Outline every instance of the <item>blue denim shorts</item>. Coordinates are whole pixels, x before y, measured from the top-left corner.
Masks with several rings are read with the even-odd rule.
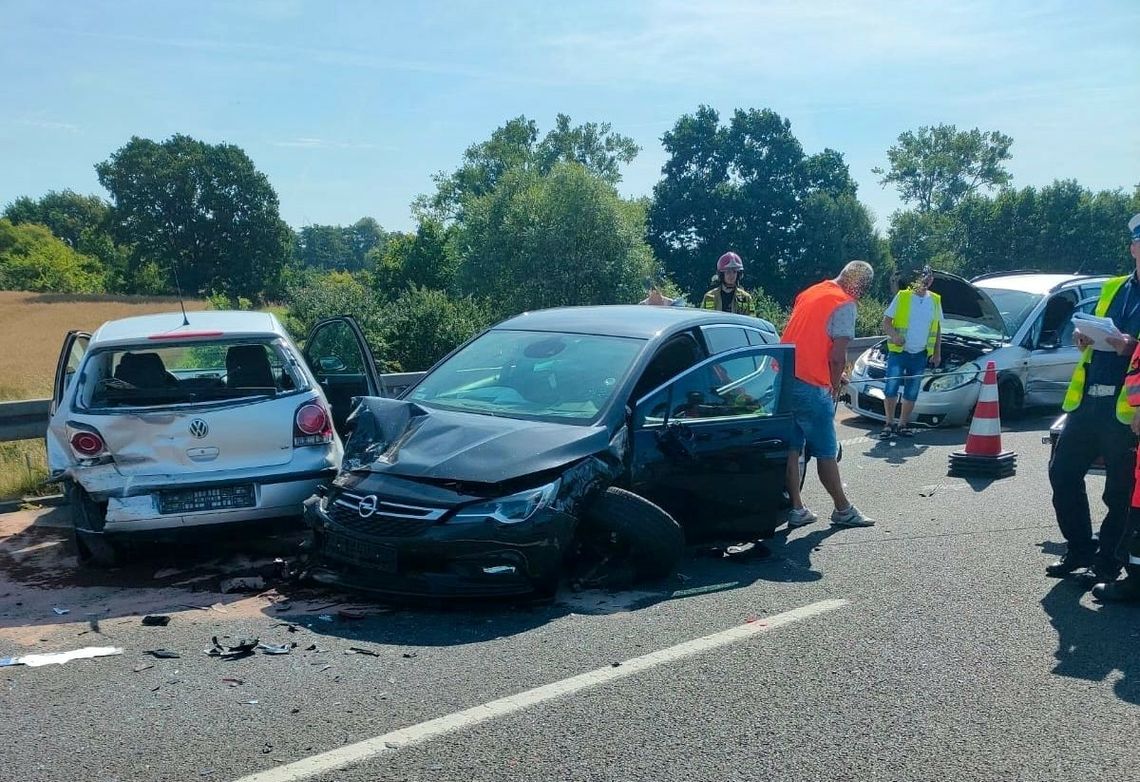
[[[790,398],[793,417],[795,424],[792,437],[792,450],[803,453],[805,442],[816,459],[836,459],[838,452],[838,446],[834,421],[835,415],[835,403],[831,396],[830,389],[809,384],[795,378],[792,384]]]
[[[914,402],[919,396],[921,383],[928,360],[926,352],[911,353],[905,352],[889,352],[886,365],[885,397],[889,400],[896,399],[901,384],[903,391],[903,399]]]

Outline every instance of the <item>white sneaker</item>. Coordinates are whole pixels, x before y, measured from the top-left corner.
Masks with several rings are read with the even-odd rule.
[[[797,509],[793,508],[786,511],[785,517],[789,528],[796,528],[804,526],[814,522],[818,519],[817,515],[807,507]]]
[[[831,524],[839,526],[852,527],[869,527],[874,525],[875,521],[865,516],[852,504],[847,509],[842,511],[836,510],[831,513]]]

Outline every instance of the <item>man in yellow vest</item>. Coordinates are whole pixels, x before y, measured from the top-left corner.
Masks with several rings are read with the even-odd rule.
[[[743,261],[737,253],[729,251],[725,253],[717,260],[717,279],[719,285],[706,293],[702,299],[701,308],[755,316],[754,303],[752,297],[740,284],[743,274]]]
[[[882,326],[888,338],[884,405],[886,422],[879,436],[885,440],[893,436],[914,437],[914,432],[909,426],[927,364],[938,366],[940,362],[942,308],[940,296],[929,290],[934,278],[933,269],[928,265],[923,268],[914,284],[897,292],[884,314]],[[902,389],[901,416],[898,425],[894,423],[896,400],[901,385]]]
[[[825,280],[804,290],[796,297],[788,323],[781,338],[782,343],[795,345],[794,377],[789,394],[794,426],[786,467],[786,486],[792,506],[786,515],[789,528],[799,527],[817,520],[816,514],[804,506],[800,492],[799,455],[807,447],[816,458],[818,476],[835,504],[830,520],[833,525],[851,527],[867,527],[875,524],[852,504],[846,496],[838,467],[838,445],[834,422],[836,401],[842,388],[847,346],[855,334],[856,302],[869,289],[873,276],[873,268],[866,261],[850,261],[834,280]]]
[[[1124,530],[1134,483],[1134,452],[1138,440],[1130,427],[1135,410],[1123,385],[1140,328],[1140,222],[1133,217],[1131,251],[1135,266],[1133,274],[1106,280],[1093,314],[1111,319],[1122,336],[1108,338],[1107,349],[1094,349],[1094,340],[1074,329],[1074,341],[1083,351],[1063,401],[1063,409],[1069,414],[1048,467],[1058,525],[1068,545],[1064,556],[1045,570],[1049,577],[1062,578],[1090,567],[1095,578],[1106,583],[1116,580],[1121,567],[1114,555]],[[1097,455],[1105,458],[1106,480],[1102,498],[1108,509],[1097,540],[1093,540],[1089,505],[1085,487],[1085,474]]]

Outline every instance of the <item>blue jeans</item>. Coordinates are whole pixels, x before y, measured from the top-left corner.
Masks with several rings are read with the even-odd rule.
[[[794,422],[791,447],[793,451],[803,453],[805,443],[810,447],[812,455],[819,459],[835,459],[839,451],[834,422],[835,414],[835,404],[829,388],[812,385],[795,378],[791,388],[790,399]]]
[[[897,397],[900,385],[903,389],[903,399],[913,402],[919,397],[921,383],[927,363],[928,358],[926,352],[911,353],[905,352],[889,352],[886,365],[885,397],[888,402],[893,402]]]

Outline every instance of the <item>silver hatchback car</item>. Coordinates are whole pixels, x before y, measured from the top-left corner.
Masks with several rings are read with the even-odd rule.
[[[1080,353],[1073,343],[1071,317],[1077,311],[1092,313],[1106,276],[1016,272],[982,276],[969,281],[954,275],[937,271],[931,289],[942,296],[943,314],[942,367],[927,370],[915,408],[914,423],[928,426],[961,425],[968,421],[977,401],[985,365],[992,360],[996,365],[1001,416],[1009,418],[1029,405],[1059,407]],[[847,407],[862,416],[884,421],[886,340],[869,348],[856,361],[850,376]]]
[[[253,312],[208,311],[164,314],[109,321],[92,334],[71,331],[65,340],[56,375],[47,440],[48,463],[53,479],[63,483],[69,496],[80,561],[98,566],[115,565],[128,538],[162,536],[179,529],[300,516],[303,501],[336,473],[342,456],[341,429],[353,397],[382,395],[381,379],[359,327],[349,318],[334,318],[316,324],[302,353],[273,314]]]

